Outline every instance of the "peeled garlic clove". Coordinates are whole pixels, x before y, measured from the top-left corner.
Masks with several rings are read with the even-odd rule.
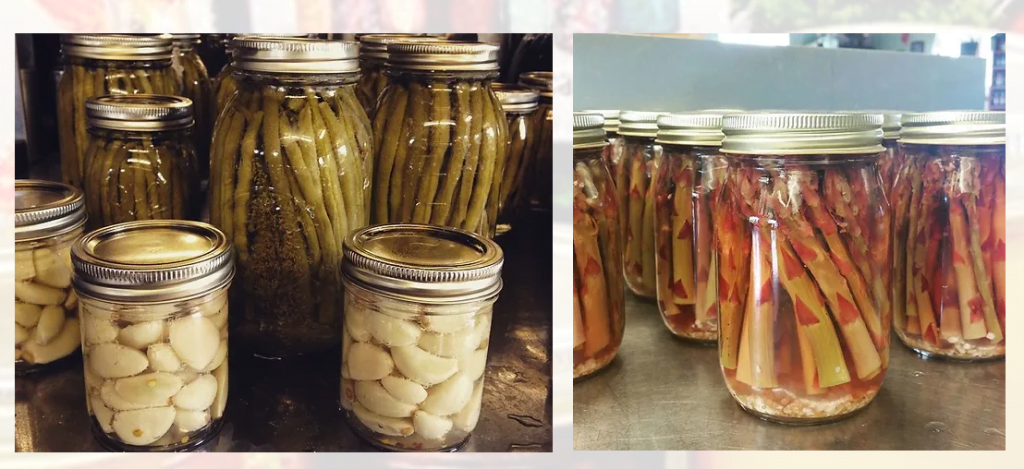
[[[445,334],[453,333],[473,325],[474,321],[472,314],[460,314],[456,315],[448,315],[426,316],[422,317],[421,321],[424,327],[430,331]]]
[[[445,416],[454,414],[463,408],[472,396],[473,388],[473,380],[464,373],[460,372],[442,383],[429,389],[428,396],[421,405],[421,409],[438,416]]]
[[[347,357],[348,352],[351,345],[353,341],[351,337],[347,331],[343,330],[343,339],[342,343],[343,347],[342,352],[342,357]]]
[[[64,325],[59,334],[55,337],[46,345],[40,345],[35,341],[29,340],[24,342],[22,353],[22,357],[25,361],[38,364],[51,362],[69,355],[75,351],[80,345],[81,335],[79,328],[79,322],[77,318],[69,318],[65,320]]]
[[[212,371],[221,365],[227,356],[227,351],[228,349],[226,340],[221,340],[219,345],[215,353],[212,361],[204,369],[198,370],[202,373],[208,373]]]
[[[382,313],[369,313],[366,317],[366,327],[370,334],[380,342],[388,346],[406,346],[416,344],[419,339],[421,333],[421,329],[418,325],[411,322],[391,317]]]
[[[62,290],[30,282],[15,282],[15,295],[17,299],[23,302],[39,305],[59,305],[65,300],[65,294]]]
[[[27,329],[16,323],[15,326],[15,339],[16,344],[20,344],[25,341],[30,337],[30,333]]]
[[[216,327],[223,330],[228,321],[228,314],[226,308],[223,312],[209,316],[207,316],[210,321]]]
[[[491,324],[491,314],[482,314],[477,318],[477,322],[473,328],[472,339],[470,342],[472,349],[480,348],[484,341],[488,340],[490,334]]]
[[[202,316],[194,315],[181,318],[171,322],[168,335],[170,343],[179,358],[186,364],[198,370],[206,367],[213,359],[220,344],[219,331],[210,320]]]
[[[56,335],[60,333],[65,321],[65,312],[61,306],[48,306],[42,309],[35,331],[35,341],[40,345],[47,345]]]
[[[408,379],[392,376],[387,376],[381,379],[381,383],[385,390],[400,401],[415,405],[420,403],[427,398],[427,392],[424,387]]]
[[[182,364],[170,345],[165,343],[158,343],[149,346],[146,353],[151,368],[157,371],[170,372],[176,372],[181,368]]]
[[[345,325],[347,331],[354,340],[361,342],[366,342],[370,340],[371,335],[367,328],[366,322],[368,313],[363,309],[356,307],[349,307],[344,311]]]
[[[86,343],[90,345],[111,342],[118,337],[120,331],[118,327],[108,320],[102,319],[91,314],[86,311],[84,326],[84,332]]]
[[[455,374],[458,368],[457,359],[440,357],[432,354],[416,346],[406,346],[391,348],[392,356],[396,366],[403,375],[424,386],[430,386],[442,382]]]
[[[475,385],[471,399],[467,402],[459,412],[452,416],[452,421],[457,428],[465,432],[471,432],[475,427],[478,421],[481,409],[483,388],[483,380],[479,380]]]
[[[128,326],[121,330],[118,336],[118,342],[124,345],[141,350],[152,344],[162,341],[165,333],[165,322],[160,319],[155,321],[141,322]]]
[[[31,280],[36,274],[33,258],[33,252],[30,250],[15,251],[15,280],[18,282],[29,280]]]
[[[224,293],[214,295],[214,297],[205,303],[198,306],[204,316],[210,317],[222,313],[226,312],[225,307],[228,299],[228,295]]]
[[[473,351],[459,357],[458,356],[459,369],[473,380],[479,379],[484,373],[486,367],[487,349]]]
[[[479,343],[479,341],[473,333],[473,329],[466,328],[454,333],[448,334],[440,334],[432,332],[427,332],[423,334],[418,343],[419,347],[431,353],[439,356],[452,358],[466,353],[476,348]]]
[[[114,412],[104,404],[101,398],[97,396],[93,396],[88,399],[94,416],[104,432],[105,433],[113,433],[112,422],[114,416]]]
[[[228,368],[229,362],[226,361],[212,373],[216,380],[217,384],[216,398],[211,409],[212,417],[215,419],[221,418],[225,410],[228,394]]]
[[[192,432],[200,429],[206,426],[210,420],[210,416],[209,412],[205,410],[199,411],[177,409],[174,424],[180,432]]]
[[[114,380],[106,380],[100,388],[99,395],[102,401],[107,407],[116,411],[132,410],[143,409],[151,406],[148,405],[129,401],[116,392]]]
[[[409,436],[415,431],[410,419],[386,417],[371,412],[358,402],[353,402],[352,406],[352,410],[358,420],[372,431],[382,434],[392,436]]]
[[[355,399],[355,390],[354,385],[355,381],[342,378],[341,407],[346,410],[352,410],[352,404]]]
[[[200,375],[200,376],[177,392],[173,398],[173,402],[176,407],[189,410],[204,410],[210,407],[213,403],[217,394],[218,386],[217,378],[209,374]]]
[[[357,381],[355,384],[355,390],[356,400],[370,411],[386,417],[411,417],[413,413],[417,409],[415,405],[408,404],[398,400],[386,391],[378,381]]]
[[[163,372],[153,372],[132,377],[120,379],[115,382],[114,389],[118,395],[130,402],[150,406],[161,406],[169,404],[168,400],[182,389],[184,383],[181,378],[174,374]]]
[[[348,359],[346,361],[348,368],[348,373],[351,378],[357,380],[378,380],[388,375],[393,371],[395,364],[391,356],[381,348],[368,343],[356,342],[351,345],[349,349]]]
[[[16,323],[26,328],[35,327],[39,320],[42,310],[40,306],[32,304],[16,302],[15,305],[15,319]]]
[[[87,394],[91,394],[98,395],[100,387],[104,384],[104,380],[93,371],[89,365],[88,361],[87,359],[84,368],[84,379]]]
[[[70,249],[63,250],[59,253],[54,253],[51,249],[42,248],[34,251],[34,258],[36,274],[35,281],[56,288],[67,288],[70,284],[71,274]]]
[[[103,378],[122,378],[139,374],[147,368],[149,363],[145,355],[140,351],[114,343],[103,343],[92,348],[89,355],[90,363],[96,373]]]
[[[416,434],[428,440],[435,440],[443,438],[451,429],[453,424],[451,420],[433,415],[423,411],[416,411],[413,417],[413,423]]]
[[[176,412],[173,407],[156,407],[144,409],[125,411],[117,413],[114,417],[112,427],[120,439],[127,444],[136,445],[147,445],[156,441],[166,433],[174,421]]]
[[[77,296],[74,290],[70,290],[67,297],[64,302],[64,308],[69,311],[73,311],[76,307],[78,302],[77,301]]]

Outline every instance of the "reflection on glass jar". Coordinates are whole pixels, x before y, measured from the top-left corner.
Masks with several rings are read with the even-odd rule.
[[[905,115],[901,146],[905,159],[898,173],[894,195],[895,262],[894,283],[895,331],[905,344],[925,356],[940,356],[964,360],[1005,357],[1005,308],[1006,190],[1005,115],[1001,112],[938,112]]]
[[[888,368],[889,332],[890,213],[877,171],[877,159],[882,150],[882,115],[762,113],[727,115],[722,123],[725,136],[722,151],[727,154],[727,175],[715,216],[716,228],[720,317],[719,340],[720,363],[730,392],[746,411],[770,420],[792,423],[818,423],[838,419],[866,406],[876,395]]]
[[[496,243],[460,230],[422,225],[380,225],[355,232],[346,241],[344,275],[346,294],[342,357],[341,403],[354,430],[371,443],[386,449],[426,451],[453,450],[465,443],[480,417],[493,305],[501,288],[500,272],[504,256]]]
[[[89,233],[75,244],[72,254],[75,270],[74,287],[80,298],[86,401],[95,435],[106,448],[121,451],[177,451],[198,449],[215,437],[222,424],[228,393],[228,288],[234,274],[233,257],[230,241],[219,231],[203,222],[169,221],[140,221],[109,226]]]
[[[602,158],[602,152],[607,145],[601,115],[577,113],[574,117],[573,160],[573,248],[574,266],[573,289],[573,379],[588,376],[606,367],[615,357],[621,343],[624,330],[625,293],[621,283],[622,261],[622,247],[618,219],[619,213],[611,176]]]
[[[615,171],[622,221],[624,245],[624,272],[625,282],[632,292],[640,297],[652,299],[656,298],[655,270],[654,203],[651,180],[662,150],[655,142],[658,113],[626,111],[621,114],[619,132],[624,138],[623,156]]]
[[[18,179],[15,183],[15,257],[14,262],[15,284],[14,290],[15,348],[16,371],[20,374],[34,370],[74,353],[80,346],[79,322],[77,312],[77,296],[71,287],[72,268],[70,256],[71,246],[83,231],[86,215],[81,191],[67,185],[51,182]]]

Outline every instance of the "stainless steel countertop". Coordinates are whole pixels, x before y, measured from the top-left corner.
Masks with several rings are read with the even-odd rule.
[[[573,444],[575,450],[724,450],[747,449],[798,450],[1005,450],[1005,361],[972,364],[921,359],[893,337],[890,366],[885,382],[875,400],[860,413],[836,423],[819,426],[785,426],[761,420],[743,411],[727,391],[713,346],[699,346],[673,337],[663,323],[655,305],[627,294],[626,331],[619,355],[607,369],[573,386]]]

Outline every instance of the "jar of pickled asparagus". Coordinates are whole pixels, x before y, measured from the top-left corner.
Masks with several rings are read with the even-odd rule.
[[[922,355],[967,360],[1005,357],[1005,313],[1006,189],[1005,114],[1001,112],[972,112],[904,114],[900,145],[905,159],[897,174],[893,198],[895,243],[894,296],[895,331],[904,343]]]
[[[612,178],[601,156],[607,144],[602,126],[604,121],[599,114],[586,114],[576,113],[573,117],[573,315],[573,378],[578,379],[588,376],[606,367],[615,357],[621,343],[624,330],[625,292],[621,285],[622,261],[621,233],[618,223],[619,211]]]
[[[658,131],[657,120],[661,113],[651,112],[623,111],[620,116],[619,134],[624,138],[623,156],[614,171],[617,177],[615,185],[621,210],[624,245],[624,271],[625,283],[634,294],[643,298],[656,299],[654,216],[654,201],[651,180],[662,150],[654,141]]]
[[[354,93],[358,72],[356,43],[289,38],[242,37],[234,39],[235,78],[239,87],[220,117],[214,132],[210,185],[210,221],[234,241],[239,277],[234,286],[236,321],[232,322],[237,344],[264,357],[280,357],[325,351],[338,344],[343,299],[340,272],[343,242],[348,233],[368,224],[373,164],[370,125]]]
[[[828,422],[847,416],[869,404],[877,393],[888,368],[889,334],[890,213],[877,170],[882,141],[881,114],[828,114],[772,112],[726,115],[723,122],[726,175],[714,216],[716,232],[720,363],[729,390],[744,410],[770,421],[803,424]]]
[[[118,451],[187,451],[203,448],[216,436],[222,424],[228,393],[228,288],[234,275],[233,252],[227,236],[208,224],[188,221],[152,220],[117,224],[86,234],[71,249],[75,272],[73,281],[80,303],[87,408],[94,434],[105,448]]]
[[[414,43],[421,42],[436,42],[445,40],[439,37],[414,34],[366,34],[359,36],[360,50],[360,66],[362,74],[357,87],[357,95],[367,115],[373,116],[378,99],[383,93],[388,83],[387,76],[384,72],[384,66],[387,56],[387,48],[389,44],[400,42]]]
[[[535,156],[535,163],[531,172],[532,176],[528,181],[524,183],[525,189],[520,192],[520,198],[526,198],[532,208],[540,210],[551,210],[553,183],[552,174],[553,96],[553,77],[552,72],[524,72],[519,77],[519,84],[534,90],[539,94],[539,108],[534,113],[535,125],[538,131],[532,152]],[[524,201],[516,204],[524,205]]]
[[[209,149],[213,123],[215,117],[212,108],[212,84],[206,67],[200,57],[198,50],[200,39],[200,34],[171,34],[174,50],[174,67],[182,84],[181,96],[191,99],[193,103],[195,124],[193,135],[197,157],[199,173],[202,179],[208,178],[209,164]]]
[[[65,183],[81,188],[85,172],[88,141],[85,104],[88,98],[110,94],[134,94],[138,93],[176,95],[181,93],[181,85],[172,67],[172,44],[170,39],[154,36],[86,34],[82,35],[66,35],[62,37],[62,50],[65,60],[65,68],[58,85],[57,98],[58,135],[60,140],[62,177]]]
[[[83,184],[91,229],[128,221],[155,219],[197,219],[199,215],[199,177],[192,137],[193,123],[193,102],[187,98],[176,96],[137,94],[133,95],[107,95],[88,99],[85,110],[89,135]]]
[[[37,370],[45,365],[70,355],[78,350],[80,343],[79,322],[76,308],[78,299],[71,287],[71,269],[70,252],[73,242],[82,234],[86,220],[82,191],[61,183],[32,180],[16,180],[15,185],[15,278],[14,297],[16,373],[20,374]]]
[[[466,442],[480,417],[493,305],[501,288],[502,249],[493,241],[462,230],[424,225],[379,225],[354,232],[346,239],[343,276],[346,287],[342,354],[341,405],[353,430],[372,444],[386,449],[410,451],[456,450]]]
[[[623,137],[619,135],[620,115],[620,110],[586,110],[581,113],[593,113],[602,115],[604,119],[604,127],[609,145],[604,150],[602,157],[609,168],[612,172],[612,177],[617,180],[616,169],[621,166],[620,160],[621,160],[624,143]]]
[[[718,332],[717,291],[717,261],[713,239],[715,204],[722,187],[725,173],[725,162],[720,150],[723,135],[721,130],[722,114],[718,113],[666,114],[658,118],[658,135],[656,141],[663,149],[659,168],[651,184],[654,201],[654,222],[656,279],[658,304],[665,324],[672,333],[679,337],[706,342],[717,341]]]
[[[400,42],[388,44],[386,69],[389,85],[379,101],[374,121],[374,134],[377,150],[373,202],[373,222],[377,224],[394,223],[417,223],[456,227],[490,237],[494,235],[499,203],[500,188],[504,175],[507,134],[508,130],[501,105],[489,84],[498,74],[497,47],[480,43],[453,42],[409,43]]]
[[[504,110],[508,129],[506,145],[508,149],[503,180],[500,187],[499,206],[499,223],[496,230],[499,235],[510,230],[512,219],[516,217],[516,212],[527,207],[517,204],[523,200],[518,196],[522,189],[524,180],[534,169],[536,153],[533,152],[540,129],[534,116],[538,109],[538,93],[522,86],[502,84],[494,84],[493,88]]]
[[[898,146],[901,127],[901,121],[902,113],[893,111],[880,112],[883,116],[883,144],[885,151],[879,161],[879,171],[888,200],[892,203],[892,192],[896,175],[899,168],[902,164],[902,156]]]

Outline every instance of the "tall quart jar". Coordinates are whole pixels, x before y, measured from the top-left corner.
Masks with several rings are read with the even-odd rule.
[[[234,288],[235,302],[233,328],[237,343],[259,355],[278,357],[325,351],[338,343],[343,298],[340,272],[342,245],[349,232],[368,225],[373,161],[369,122],[354,93],[358,76],[357,45],[353,43],[292,38],[240,37],[233,40],[235,73],[238,89],[219,118],[214,132],[210,185],[210,221],[234,241],[239,276]]]
[[[607,145],[601,115],[576,113],[573,117],[573,295],[573,378],[578,379],[588,376],[606,367],[616,356],[624,334],[625,294],[621,284],[622,262],[622,245],[618,220],[619,212],[612,179],[601,155]]]
[[[372,216],[374,224],[413,223],[457,227],[489,237],[494,235],[505,163],[507,127],[501,105],[490,86],[498,71],[497,48],[488,44],[445,42],[419,43],[398,43],[388,44],[386,69],[389,85],[378,103],[373,126],[378,157],[376,163]]]
[[[37,370],[50,363],[70,355],[79,349],[80,338],[77,308],[78,299],[71,287],[72,268],[70,254],[72,244],[82,234],[86,220],[86,212],[81,191],[61,183],[32,180],[16,180],[15,185],[15,260],[14,315],[16,373],[21,374]]]
[[[919,114],[904,114],[900,146],[905,159],[899,171],[893,196],[895,240],[894,299],[896,333],[905,344],[922,355],[967,360],[991,359],[1005,356],[1006,308],[1005,260],[1006,240],[1006,187],[1005,114],[1001,112],[936,112]]]
[[[75,270],[74,287],[80,298],[86,402],[94,435],[105,448],[117,451],[187,451],[202,448],[216,436],[222,425],[228,390],[228,288],[234,275],[233,252],[226,236],[208,224],[188,221],[150,220],[114,225],[88,233],[73,246],[72,255]]]
[[[616,182],[621,210],[624,244],[624,275],[626,284],[635,295],[653,300],[656,296],[654,218],[654,203],[652,177],[663,149],[654,142],[658,131],[657,120],[661,113],[651,112],[623,111],[620,116],[619,134],[624,138],[623,157],[614,172],[620,177]]]
[[[128,221],[155,219],[197,219],[199,215],[199,177],[192,137],[193,123],[193,103],[187,98],[176,96],[138,94],[134,95],[107,95],[89,99],[86,104],[86,115],[90,140],[86,152],[86,170],[83,184],[91,229]]]
[[[508,149],[504,175],[500,190],[499,223],[497,227],[498,234],[509,231],[513,220],[522,209],[528,208],[516,204],[524,200],[517,196],[522,189],[524,181],[534,169],[536,154],[534,150],[540,129],[534,114],[538,111],[538,96],[536,92],[521,86],[497,83],[492,86],[504,110],[508,129],[506,145]]]
[[[480,417],[493,306],[501,289],[502,249],[493,241],[462,230],[424,225],[380,225],[353,232],[346,241],[343,277],[346,285],[342,357],[341,404],[354,431],[374,445],[387,449],[410,451],[440,451],[457,449],[467,441]]]
[[[524,184],[527,189],[520,191],[520,198],[526,198],[530,205],[536,209],[543,210],[550,210],[552,206],[552,191],[554,182],[552,178],[553,124],[553,72],[535,71],[522,73],[519,77],[519,84],[534,90],[539,94],[539,108],[532,114],[536,120],[537,136],[532,152],[535,156],[535,163],[532,168],[532,177]]]
[[[359,37],[361,74],[357,88],[357,95],[367,115],[373,116],[378,99],[383,93],[388,84],[388,78],[384,70],[387,57],[387,46],[392,43],[403,42],[411,43],[444,41],[439,37],[411,34],[364,34]]]
[[[706,342],[716,341],[718,334],[717,285],[717,260],[713,238],[715,204],[721,191],[725,173],[725,161],[720,151],[723,135],[721,130],[722,114],[718,113],[666,114],[658,118],[658,134],[656,142],[661,145],[663,152],[658,170],[652,182],[654,202],[657,298],[664,323],[672,333],[679,337]]]
[[[195,125],[193,133],[194,144],[196,152],[200,177],[204,179],[208,176],[209,168],[209,149],[213,123],[216,117],[212,108],[212,83],[206,68],[199,54],[198,48],[201,41],[199,34],[171,34],[175,54],[174,67],[182,84],[181,96],[188,98],[193,101]]]
[[[727,174],[715,215],[718,273],[720,363],[729,391],[745,411],[769,420],[803,425],[838,420],[866,406],[877,394],[888,367],[890,314],[888,276],[891,267],[889,207],[878,174],[877,160],[882,152],[882,115],[852,114],[772,113],[727,114],[723,121]]]
[[[92,97],[110,94],[134,94],[138,93],[174,95],[181,94],[181,85],[172,67],[172,44],[170,39],[154,36],[84,34],[62,36],[62,51],[65,61],[65,68],[58,85],[57,100],[58,135],[60,139],[62,176],[65,183],[81,188],[86,166],[85,154],[88,146],[85,100]]]

